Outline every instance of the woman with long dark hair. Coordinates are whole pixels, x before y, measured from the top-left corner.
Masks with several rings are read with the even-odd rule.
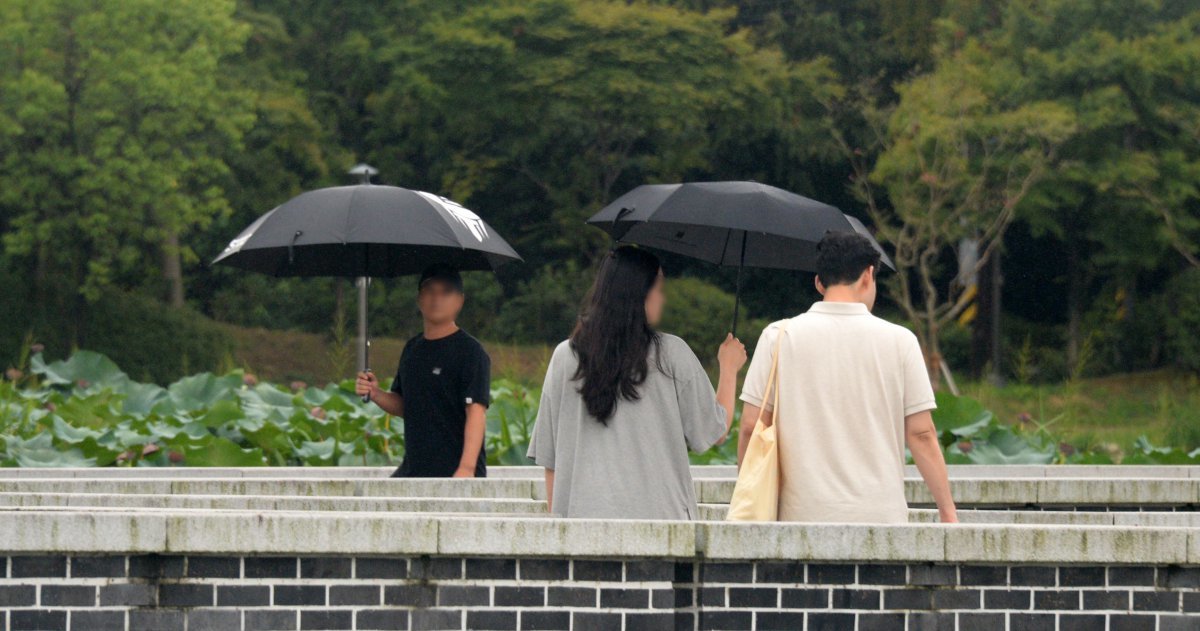
[[[546,469],[546,484],[551,513],[567,517],[667,519],[696,519],[697,509],[687,451],[702,451],[724,440],[731,426],[737,373],[747,360],[743,344],[729,334],[718,351],[719,383],[716,392],[697,358],[682,339],[656,330],[664,305],[662,268],[656,256],[639,248],[624,246],[612,250],[603,261],[571,337],[556,347],[548,367],[528,456]]]

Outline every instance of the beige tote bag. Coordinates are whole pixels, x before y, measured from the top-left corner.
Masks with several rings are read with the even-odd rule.
[[[777,373],[781,343],[786,329],[781,327],[770,369],[765,392],[771,395],[773,415],[772,424],[766,427],[759,422],[765,407],[760,409],[759,418],[747,445],[731,500],[726,521],[777,521],[780,484],[779,457],[776,437],[779,411],[779,390],[777,382]]]

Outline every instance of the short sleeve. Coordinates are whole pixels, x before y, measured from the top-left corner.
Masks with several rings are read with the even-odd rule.
[[[726,411],[717,401],[715,392],[708,376],[698,359],[685,342],[677,338],[667,338],[662,340],[670,358],[670,372],[673,377],[685,441],[690,450],[698,452],[707,450],[727,434]]]
[[[551,470],[555,468],[555,438],[561,403],[561,392],[563,377],[559,375],[562,361],[560,355],[565,347],[565,342],[553,354],[547,368],[538,409],[526,455],[538,465]],[[570,352],[568,347],[565,352]]]
[[[464,387],[464,405],[479,403],[486,407],[490,405],[490,358],[481,345],[476,344],[475,351],[470,359],[464,363],[462,376]]]
[[[904,391],[903,396],[905,416],[936,408],[935,398],[923,354],[916,337],[909,332],[905,337],[903,352],[904,362],[903,366],[904,382]]]
[[[401,357],[398,363],[396,374],[390,387],[390,391],[401,396],[402,400],[404,396],[403,387],[403,381],[402,376],[405,359],[408,354],[408,345],[406,345],[401,354]]]
[[[777,323],[773,323],[763,330],[755,347],[748,371],[744,381],[740,400],[751,405],[762,408],[767,401],[766,409],[770,410],[770,400],[766,391],[774,351],[781,325]]]

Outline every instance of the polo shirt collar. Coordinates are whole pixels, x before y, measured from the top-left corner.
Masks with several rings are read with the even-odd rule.
[[[833,315],[871,315],[865,304],[858,302],[836,302],[820,301],[813,304],[808,311],[810,313],[817,313]]]

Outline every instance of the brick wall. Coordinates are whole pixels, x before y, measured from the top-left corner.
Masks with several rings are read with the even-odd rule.
[[[5,557],[0,588],[0,630],[67,629],[74,631],[174,631],[298,629],[338,630],[427,629],[677,629],[988,630],[1149,630],[1200,629],[1200,566],[1101,566],[894,564],[843,564],[766,561],[626,560],[539,558],[189,556],[30,556]]]

